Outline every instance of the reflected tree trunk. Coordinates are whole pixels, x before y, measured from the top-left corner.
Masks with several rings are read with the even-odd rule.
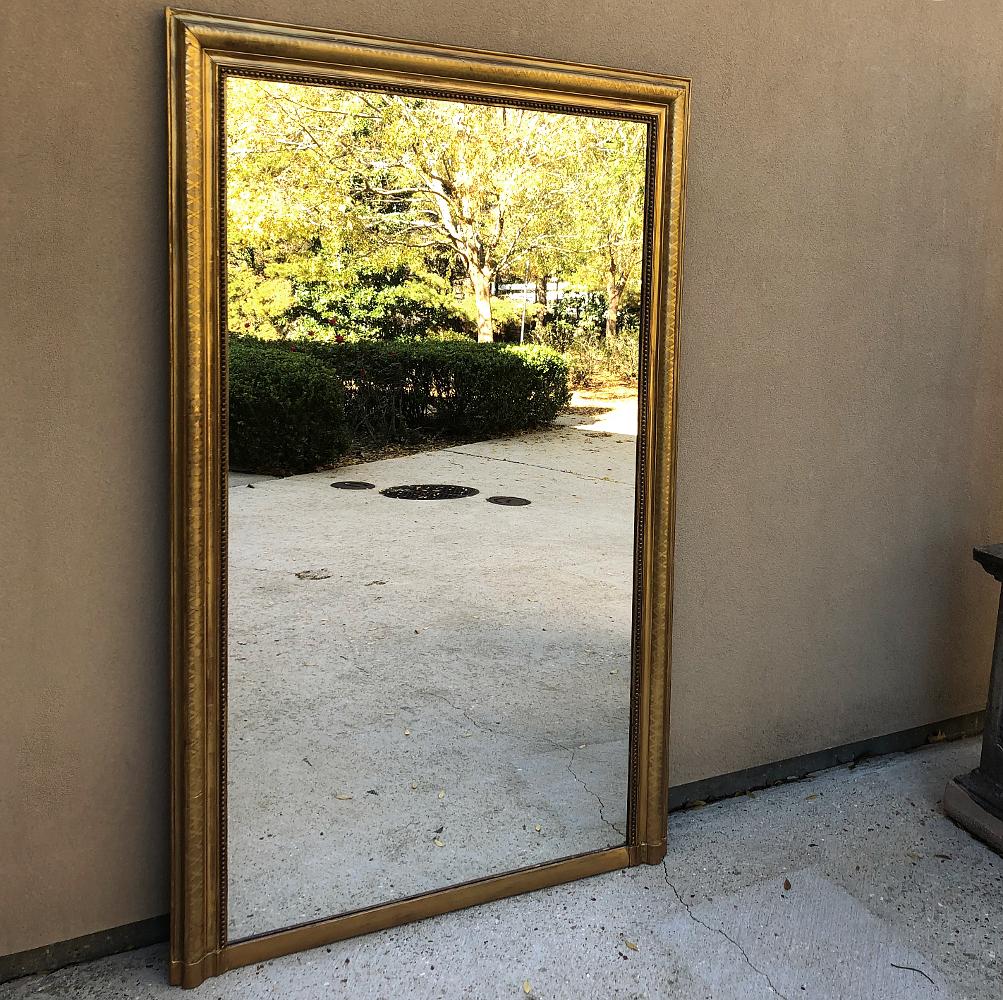
[[[609,339],[613,338],[617,331],[618,315],[626,284],[626,276],[622,275],[611,269],[608,274],[606,291],[607,297],[607,304],[605,328],[605,337]]]
[[[547,275],[537,277],[535,284],[535,302],[546,307],[548,304],[547,299],[548,277]]]
[[[488,343],[493,342],[493,323],[491,309],[491,290],[492,274],[490,269],[470,263],[467,268],[473,291],[476,313],[477,340],[481,343]]]

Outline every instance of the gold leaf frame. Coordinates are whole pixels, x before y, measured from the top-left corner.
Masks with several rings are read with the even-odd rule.
[[[673,541],[677,355],[689,81],[643,73],[167,9],[171,370],[171,779],[170,980],[189,988],[222,971],[452,910],[641,863],[658,864],[665,854],[667,822],[667,756]],[[234,942],[226,938],[226,490],[225,358],[222,237],[224,180],[222,95],[227,74],[379,89],[633,119],[648,122],[649,150],[636,505],[635,583],[627,838],[624,845],[493,876]]]

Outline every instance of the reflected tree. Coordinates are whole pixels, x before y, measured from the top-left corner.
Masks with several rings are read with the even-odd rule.
[[[499,279],[512,274],[560,274],[606,290],[608,330],[615,330],[620,302],[631,283],[639,284],[643,199],[643,126],[636,123],[493,105],[421,99],[395,94],[233,79],[227,93],[228,165],[228,251],[231,275],[230,298],[237,298],[247,325],[265,322],[290,305],[295,288],[315,282],[351,281],[358,268],[401,267],[462,275],[470,294],[478,341],[493,341],[492,291]]]

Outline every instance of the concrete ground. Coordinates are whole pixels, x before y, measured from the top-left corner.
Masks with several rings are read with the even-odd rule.
[[[702,1000],[998,1000],[1003,993],[1003,860],[943,816],[939,800],[947,779],[975,765],[980,744],[967,740],[824,772],[803,781],[670,816],[670,850],[664,866],[640,867],[448,915],[229,973],[189,993],[196,1000],[319,1000],[323,998],[441,1000],[535,997],[539,1000],[637,1000],[641,998]],[[165,948],[155,947],[0,986],[2,1000],[151,1000],[179,995],[165,983]]]
[[[623,395],[608,402],[587,400],[552,429],[515,438],[469,444],[284,479],[234,477],[229,494],[229,929],[235,939],[493,874],[624,843],[627,784],[636,396]],[[381,488],[414,483],[448,483],[476,488],[478,496],[445,501],[409,501],[382,497]],[[523,496],[531,505],[505,508],[485,502],[495,494]],[[332,480],[364,480],[376,485],[366,492],[331,489]]]

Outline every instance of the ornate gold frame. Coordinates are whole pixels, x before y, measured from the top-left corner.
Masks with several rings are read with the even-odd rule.
[[[677,341],[689,81],[647,74],[167,9],[171,354],[171,663],[171,983],[192,987],[226,970],[393,925],[640,863],[658,864],[665,854],[667,821],[667,754],[673,539]],[[644,120],[649,123],[648,233],[646,287],[647,377],[642,380],[638,464],[634,658],[627,844],[491,877],[232,943],[226,941],[225,674],[225,415],[221,285],[222,81],[227,73],[379,87],[517,104],[529,103]]]

